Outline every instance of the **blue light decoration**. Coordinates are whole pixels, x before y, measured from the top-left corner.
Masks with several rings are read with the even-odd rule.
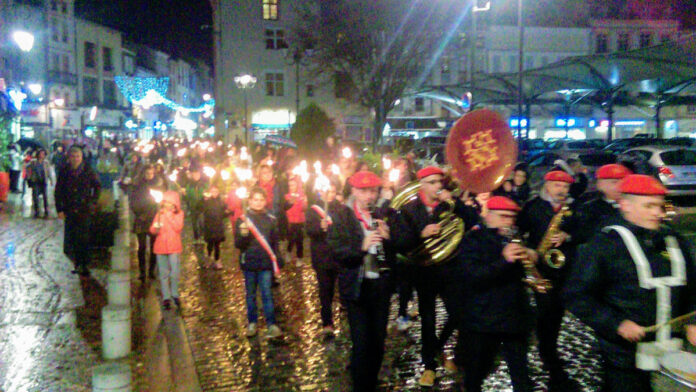
[[[510,117],[509,120],[509,126],[512,128],[516,128],[520,125],[518,121],[519,121],[517,117]],[[526,127],[528,122],[527,118],[523,117],[521,120],[521,125],[522,127]]]
[[[121,92],[131,103],[141,106],[146,109],[156,105],[163,105],[173,110],[185,113],[191,113],[212,112],[215,104],[215,100],[211,99],[205,102],[199,107],[185,107],[167,98],[166,95],[169,84],[169,77],[158,78],[152,77],[137,77],[115,76],[115,82]]]
[[[583,119],[582,118],[574,117],[570,117],[566,118],[562,117],[557,117],[554,122],[555,126],[555,127],[562,128],[566,127],[566,121],[568,127],[577,127],[582,126]]]

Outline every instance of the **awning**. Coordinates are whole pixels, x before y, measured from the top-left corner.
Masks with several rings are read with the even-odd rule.
[[[297,146],[295,142],[290,139],[281,136],[275,135],[268,135],[270,136],[266,136],[264,140],[266,144],[273,144],[275,145],[297,149]]]

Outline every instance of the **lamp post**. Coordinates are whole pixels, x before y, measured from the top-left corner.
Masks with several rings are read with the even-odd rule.
[[[308,65],[306,58],[310,53],[308,53],[309,51],[300,46],[294,46],[287,57],[288,65],[295,65],[295,76],[296,98],[295,96],[296,118],[299,116],[300,104],[300,65],[304,66]]]
[[[484,12],[490,10],[491,2],[487,1],[483,7],[478,7],[477,1],[475,0],[472,9],[472,21],[471,26],[472,30],[469,49],[470,53],[469,54],[470,61],[469,62],[468,77],[470,88],[472,95],[472,99],[470,103],[470,107],[473,102],[473,97],[474,83],[476,63],[475,56],[476,46],[476,42],[478,37],[477,30],[476,13],[480,12]]]
[[[523,79],[522,74],[524,61],[523,57],[524,53],[524,29],[522,8],[523,6],[523,0],[518,0],[518,17],[519,43],[518,47],[519,51],[518,56],[518,89],[517,104],[518,108],[517,113],[518,135],[518,140],[522,141],[522,105]],[[527,126],[529,125],[527,120]]]
[[[12,37],[15,42],[20,49],[25,52],[29,52],[33,48],[34,42],[34,36],[30,33],[21,30],[14,32]]]
[[[235,83],[238,88],[243,90],[244,100],[244,129],[245,145],[249,148],[248,133],[248,111],[247,107],[248,105],[247,90],[251,89],[256,85],[257,78],[250,74],[243,74],[235,77],[234,79]]]

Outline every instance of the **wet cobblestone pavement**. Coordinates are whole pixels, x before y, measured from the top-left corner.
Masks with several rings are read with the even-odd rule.
[[[246,339],[246,315],[244,281],[237,262],[237,253],[229,237],[222,249],[224,269],[220,271],[204,268],[208,261],[203,245],[187,245],[182,260],[182,299],[184,303],[181,313],[186,328],[202,390],[209,391],[349,391],[351,384],[349,374],[345,367],[348,362],[350,347],[347,322],[336,300],[334,305],[337,334],[333,340],[322,339],[320,332],[321,325],[315,275],[306,257],[301,267],[288,263],[281,273],[279,287],[273,289],[277,320],[284,333],[284,338],[272,341],[265,338],[265,325],[260,314],[258,337]],[[397,309],[396,295],[392,301],[392,310],[384,362],[380,378],[380,391],[458,391],[458,377],[444,374],[443,368],[438,369],[439,376],[434,388],[422,388],[416,383],[421,371],[419,337],[420,328],[418,320],[406,333],[398,333],[394,325]],[[586,392],[599,390],[598,354],[591,348],[594,341],[591,331],[572,317],[565,317],[560,341],[569,372],[584,388]],[[504,361],[495,372],[485,382],[486,391],[512,391]],[[543,391],[548,376],[541,371],[538,353],[534,347],[529,354],[536,391]],[[440,304],[438,308],[438,324],[445,321],[444,307]]]

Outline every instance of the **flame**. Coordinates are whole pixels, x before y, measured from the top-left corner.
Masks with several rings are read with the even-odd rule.
[[[187,149],[185,148],[181,148],[183,149],[178,150],[177,155],[179,157],[183,157],[186,153]]]
[[[214,168],[207,166],[203,168],[203,170],[204,174],[210,178],[211,178],[216,174],[216,170]]]
[[[169,179],[174,182],[178,181],[177,180],[178,172],[178,170],[175,170],[170,174]]]
[[[390,158],[384,157],[382,159],[383,164],[383,168],[386,170],[390,170],[392,166],[392,162]]]
[[[229,180],[231,176],[228,170],[222,170],[220,174],[223,181],[225,181]]]
[[[400,170],[398,169],[391,169],[389,172],[388,178],[390,182],[395,183],[399,180],[400,176]]]
[[[161,202],[163,198],[163,192],[154,189],[150,189],[149,192],[151,196],[152,196],[156,203],[161,203]]]
[[[353,154],[351,149],[348,147],[346,147],[342,149],[342,154],[344,158],[349,159],[351,158]]]
[[[335,175],[340,175],[340,169],[338,165],[336,164],[331,164],[330,167],[331,172]]]
[[[314,190],[317,191],[324,192],[328,191],[330,184],[330,180],[325,175],[321,174],[320,173],[315,180],[314,186]]]
[[[227,153],[228,158],[229,157],[233,157],[234,156],[234,152],[231,150],[230,149]]]
[[[248,193],[246,187],[239,187],[235,192],[236,196],[241,199],[245,199],[248,198]]]
[[[314,169],[316,174],[320,174],[322,171],[322,165],[320,161],[316,161],[313,165]]]

